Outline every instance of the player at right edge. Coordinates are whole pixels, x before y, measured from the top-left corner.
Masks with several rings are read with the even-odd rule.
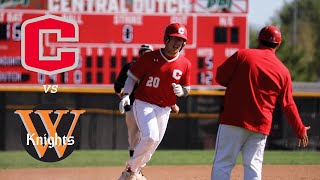
[[[224,107],[219,120],[220,123],[217,136],[211,180],[226,180],[230,179],[231,172],[234,166],[240,151],[242,152],[242,162],[244,169],[244,180],[260,180],[262,177],[263,156],[267,138],[271,130],[273,111],[278,101],[298,139],[298,145],[304,147],[308,145],[308,140],[307,131],[311,128],[308,126],[304,126],[293,98],[292,91],[292,81],[289,71],[278,58],[275,53],[279,47],[282,39],[280,30],[274,26],[267,26],[261,29],[257,39],[259,43],[258,48],[254,49],[241,49],[228,58],[217,70],[216,80],[221,85],[226,87],[224,99]]]

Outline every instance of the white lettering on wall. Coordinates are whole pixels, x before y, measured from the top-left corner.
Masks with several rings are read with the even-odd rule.
[[[48,0],[48,10],[52,12],[85,12],[108,13],[113,13],[117,12],[122,13],[130,12],[137,13],[190,13],[192,10],[192,5],[191,0],[134,0],[130,1],[124,0]]]

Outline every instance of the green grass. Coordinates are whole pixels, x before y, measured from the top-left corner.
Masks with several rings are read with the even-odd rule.
[[[285,165],[283,164],[290,165],[320,165],[320,152],[318,151],[266,151],[265,153],[264,160],[264,164],[281,165]]]
[[[8,151],[0,152],[0,169],[21,168],[28,168],[61,167],[73,167],[96,166],[124,166],[125,161],[128,159],[128,151],[122,150],[94,150],[88,151],[82,150],[73,152],[69,157],[59,162],[51,163],[47,163],[36,160],[29,155],[26,151]],[[212,165],[214,151],[210,150],[178,151],[157,150],[152,159],[148,165]],[[312,151],[265,151],[264,164],[298,165],[320,165],[320,152]],[[239,156],[237,163],[241,163],[241,156]]]

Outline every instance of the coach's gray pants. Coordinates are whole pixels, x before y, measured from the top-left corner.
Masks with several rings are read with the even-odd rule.
[[[211,176],[211,180],[229,180],[232,170],[235,165],[239,152],[242,151],[242,158],[244,169],[244,180],[261,180],[263,157],[267,136],[263,134],[250,131],[246,129],[234,126],[227,125],[221,124],[217,133],[215,153],[213,166]]]

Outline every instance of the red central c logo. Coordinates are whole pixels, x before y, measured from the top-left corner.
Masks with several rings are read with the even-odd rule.
[[[48,75],[56,74],[72,70],[76,68],[79,62],[79,48],[57,48],[57,56],[44,56],[43,35],[52,33],[57,35],[57,42],[79,42],[79,29],[78,25],[75,21],[66,19],[58,16],[50,15],[43,16],[27,20],[23,23],[21,28],[22,32],[21,41],[21,59],[22,65],[25,69],[36,72]]]

